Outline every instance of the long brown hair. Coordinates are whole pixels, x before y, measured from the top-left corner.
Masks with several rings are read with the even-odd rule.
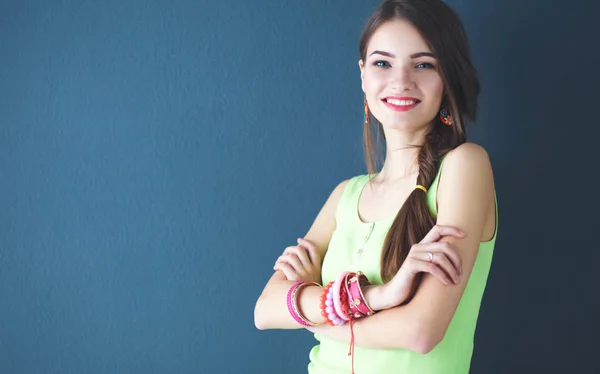
[[[367,47],[371,36],[383,23],[397,19],[402,19],[412,24],[426,41],[438,60],[438,69],[444,84],[444,96],[442,100],[442,107],[448,106],[453,117],[454,122],[452,126],[443,125],[438,115],[433,119],[433,123],[423,145],[411,145],[420,149],[418,155],[419,174],[416,183],[429,188],[438,172],[441,160],[449,151],[466,142],[465,121],[474,122],[477,110],[477,99],[479,92],[479,83],[476,70],[470,61],[468,41],[462,23],[457,15],[447,4],[440,0],[385,0],[374,12],[368,20],[360,38],[359,51],[362,60],[366,61]],[[425,194],[420,190],[414,190],[408,197],[395,218],[385,239],[381,261],[381,278],[387,283],[397,272],[406,258],[413,244],[419,243],[435,224],[435,218],[428,208]],[[364,146],[368,173],[373,174],[379,167],[382,152],[380,142],[380,136],[385,137],[381,123],[373,115],[369,115],[369,121],[364,126]],[[413,284],[412,292],[405,303],[413,297],[421,281],[421,272]]]

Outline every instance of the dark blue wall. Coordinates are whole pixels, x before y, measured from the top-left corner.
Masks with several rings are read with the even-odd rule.
[[[343,179],[364,172],[361,149],[362,95],[357,64],[357,44],[362,25],[378,2],[348,1],[83,1],[4,1],[0,3],[0,373],[304,373],[313,337],[304,331],[257,331],[253,324],[253,306],[280,252],[306,231],[333,187]],[[470,138],[488,148],[494,166],[502,221],[494,265],[482,309],[472,373],[597,373],[600,369],[594,357],[598,325],[597,271],[598,247],[595,237],[598,205],[591,179],[594,174],[600,53],[597,47],[599,3],[593,1],[451,1],[465,22],[483,86],[479,127]]]

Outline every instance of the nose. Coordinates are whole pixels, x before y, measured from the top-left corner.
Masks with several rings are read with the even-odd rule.
[[[390,75],[391,80],[392,88],[396,90],[403,91],[409,90],[414,88],[415,84],[414,79],[411,68],[407,66],[400,66],[393,70],[396,70]]]

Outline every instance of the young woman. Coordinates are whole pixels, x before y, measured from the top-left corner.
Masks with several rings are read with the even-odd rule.
[[[470,61],[468,44],[462,24],[453,10],[441,0],[391,0],[383,2],[369,19],[360,40],[360,72],[365,99],[364,133],[368,173],[343,181],[334,189],[306,236],[287,248],[275,263],[274,273],[255,306],[255,322],[258,329],[281,329],[308,328],[320,343],[311,350],[308,372],[314,374],[367,373],[438,374],[468,374],[478,313],[491,264],[498,226],[497,207],[492,167],[484,147],[466,141],[465,121],[475,119],[479,86],[476,71]],[[381,135],[385,142],[385,161],[379,172],[375,172],[378,149],[373,143]]]

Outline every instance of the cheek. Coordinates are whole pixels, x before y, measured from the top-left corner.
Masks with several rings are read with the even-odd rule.
[[[427,90],[429,96],[436,99],[434,101],[441,101],[444,91],[444,85],[441,77],[436,75],[431,77],[422,83],[421,86],[423,89]]]
[[[370,69],[366,69],[363,80],[363,89],[367,92],[371,91],[376,90],[382,86],[385,80],[384,72],[378,70]]]

